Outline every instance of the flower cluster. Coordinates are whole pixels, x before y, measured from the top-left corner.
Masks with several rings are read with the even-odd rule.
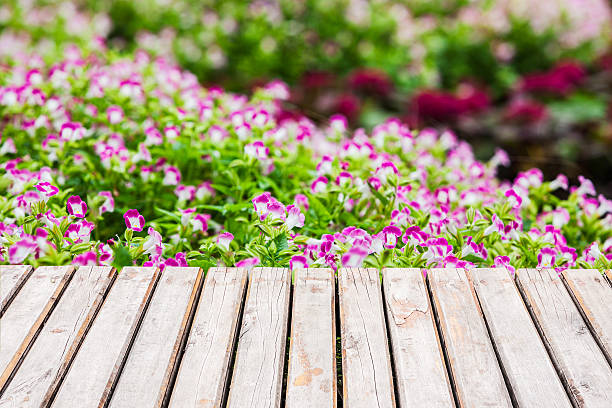
[[[153,58],[144,52],[122,55],[101,51],[82,51],[75,47],[64,57],[47,63],[36,53],[14,53],[0,79],[0,259],[1,263],[151,265],[328,267],[355,266],[460,266],[554,267],[560,269],[577,266],[609,268],[612,262],[612,202],[596,192],[590,180],[581,177],[573,186],[564,174],[548,182],[537,168],[522,173],[511,183],[496,178],[496,167],[510,163],[505,151],[500,150],[486,163],[476,159],[469,144],[458,139],[451,131],[416,130],[397,119],[388,119],[368,133],[361,128],[351,133],[340,115],[321,127],[304,117],[285,115],[280,101],[288,96],[286,84],[276,81],[257,89],[252,98],[200,86],[195,76],[162,58]]]

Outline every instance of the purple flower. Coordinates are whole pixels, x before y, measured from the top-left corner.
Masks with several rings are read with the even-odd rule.
[[[97,255],[95,251],[88,251],[74,257],[74,258],[72,262],[73,265],[84,266],[94,266],[98,264],[97,259]]]
[[[368,250],[362,247],[358,246],[354,246],[348,250],[342,257],[341,261],[343,267],[360,267],[367,256],[369,252]]]
[[[108,108],[106,112],[108,121],[112,124],[116,124],[122,121],[124,117],[124,113],[121,107],[114,105],[113,105]]]
[[[162,182],[163,185],[177,185],[180,183],[181,179],[181,175],[180,171],[177,167],[171,166],[169,166],[165,168],[164,173],[164,178]]]
[[[493,266],[499,268],[506,268],[513,276],[515,273],[515,269],[514,267],[510,265],[510,258],[507,256],[498,256],[494,259],[494,263]]]
[[[305,195],[301,194],[296,194],[295,198],[294,199],[294,204],[299,207],[305,211],[308,211],[309,207],[309,203],[308,199]]]
[[[259,264],[260,262],[259,258],[255,257],[251,257],[253,258],[247,258],[236,263],[234,267],[250,269]]]
[[[145,223],[145,220],[143,216],[139,214],[138,210],[134,209],[130,209],[124,214],[124,218],[126,227],[132,230],[137,232],[142,231]]]
[[[537,258],[538,262],[537,268],[547,267],[553,267],[555,263],[556,257],[556,251],[551,248],[545,247],[540,250]]]
[[[244,153],[248,156],[254,158],[258,160],[262,160],[268,158],[269,152],[269,148],[265,146],[262,141],[255,141],[254,143],[248,144],[244,147]]]
[[[520,208],[522,204],[522,198],[518,195],[514,189],[508,189],[505,193],[505,197],[507,197],[510,204],[513,209]]]
[[[67,212],[72,215],[78,218],[84,218],[87,212],[88,208],[86,203],[77,195],[72,195],[74,196],[69,197],[67,201]]]
[[[304,226],[305,216],[301,212],[300,208],[294,205],[289,205],[287,208],[287,215],[286,219],[285,224],[288,230],[292,230],[296,226],[300,228]]]
[[[195,214],[191,220],[190,221],[191,226],[192,225],[194,233],[195,232],[206,232],[208,229],[208,220],[210,219],[210,215],[206,214]]]
[[[323,176],[319,176],[311,185],[311,192],[314,194],[321,193],[325,192],[327,185],[329,181],[328,181],[327,177]]]
[[[268,208],[270,203],[271,194],[266,192],[259,195],[252,199],[252,202],[254,206],[255,211],[259,216],[262,222],[267,216],[269,212]]]
[[[115,204],[114,199],[111,192],[109,191],[102,191],[98,194],[98,196],[105,198],[105,200],[101,205],[99,211],[100,209],[100,214],[102,214],[106,212],[113,212]]]
[[[42,192],[47,198],[57,194],[59,191],[59,189],[48,182],[41,182],[43,183],[36,184],[35,187],[38,191]]]
[[[9,264],[20,264],[31,254],[37,249],[37,244],[30,239],[26,238],[16,242],[8,248],[8,258]]]
[[[148,227],[148,233],[149,235],[143,244],[143,249],[145,254],[151,255],[151,258],[156,260],[160,258],[162,254],[163,250],[162,238],[160,234],[151,227]]]
[[[290,269],[293,270],[301,268],[308,268],[308,262],[306,257],[300,255],[296,255],[291,258],[290,263]]]
[[[234,238],[233,234],[229,233],[230,232],[220,233],[216,240],[217,245],[221,248],[226,252],[228,252],[230,244]]]
[[[395,248],[397,244],[397,240],[402,234],[401,229],[395,226],[388,226],[383,228],[382,233],[384,237],[384,246],[387,248]]]

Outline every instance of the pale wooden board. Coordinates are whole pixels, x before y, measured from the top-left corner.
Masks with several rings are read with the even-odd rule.
[[[517,272],[517,282],[530,307],[544,343],[547,347],[552,358],[576,405],[582,407],[612,407],[612,371],[599,347],[593,338],[587,326],[555,270],[547,269],[539,271],[535,269],[522,269]]]
[[[605,270],[604,272],[608,280],[608,283],[612,285],[612,270]]]
[[[0,320],[0,374],[0,389],[3,389],[12,375],[14,370],[25,356],[47,318],[66,287],[74,271],[73,266],[66,266],[54,267],[44,266],[36,269],[32,275],[22,287],[20,295],[16,297]]]
[[[511,407],[512,403],[499,366],[480,311],[464,270],[451,268],[435,268],[428,271],[427,277],[430,283],[433,299],[439,318],[439,323],[443,340],[447,353],[451,372],[455,386],[458,401],[460,406],[469,406],[480,407],[484,406]]]
[[[332,269],[309,269],[295,270],[289,356],[286,404],[287,408],[311,406],[323,408],[336,406],[336,363],[335,354],[336,344],[334,315],[335,311],[335,277]]]
[[[602,274],[597,270],[592,269],[584,270],[568,269],[563,272],[562,275],[575,302],[578,305],[596,337],[609,363],[612,365],[612,289]]]
[[[98,267],[88,266],[77,269],[64,293],[17,372],[0,398],[0,407],[40,407],[48,388],[55,382],[61,381],[85,334],[116,275],[111,267]]]
[[[14,297],[19,291],[31,274],[33,270],[31,266],[27,265],[0,265],[0,317],[1,317]]]
[[[502,365],[516,401],[520,407],[572,407],[571,403],[542,342],[533,322],[510,273],[504,268],[485,268],[468,271],[468,276],[472,282]]]
[[[249,283],[237,348],[236,358],[228,400],[227,407],[279,407],[281,402],[281,392],[287,332],[291,277],[290,270],[282,268],[254,268],[249,274]]]
[[[186,330],[189,318],[197,300],[196,296],[203,280],[203,273],[200,268],[176,267],[166,267],[162,274],[126,362],[110,402],[110,407],[160,407],[163,403]]]
[[[131,343],[158,276],[157,268],[133,267],[125,267],[119,274],[70,367],[53,400],[52,407],[87,407],[104,406],[114,385]],[[50,389],[45,397],[45,403],[51,399],[54,390]]]
[[[420,269],[383,269],[383,287],[385,298],[385,306],[396,376],[396,385],[398,389],[399,405],[403,407],[452,407],[454,403],[452,391],[447,372],[423,273]]]
[[[339,307],[342,345],[343,401],[344,407],[377,407],[382,408],[395,406],[392,372],[387,339],[379,273],[376,269],[356,268],[341,268],[338,274]]]
[[[229,374],[229,369],[234,343],[237,333],[241,307],[247,285],[247,270],[242,268],[211,268],[207,274],[183,356],[181,360],[175,384],[172,392],[169,406],[178,408],[187,407],[221,407]]]

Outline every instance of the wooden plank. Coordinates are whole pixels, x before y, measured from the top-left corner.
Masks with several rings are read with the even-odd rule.
[[[612,407],[612,371],[599,347],[592,336],[587,326],[557,273],[551,269],[522,269],[517,272],[519,288],[527,302],[545,345],[574,403],[580,407]]]
[[[335,351],[336,347],[335,326],[335,301],[334,274],[332,269],[312,269],[297,269],[295,273],[291,328],[286,403],[287,408],[310,406],[323,408],[328,407],[336,407],[336,366]]]
[[[23,286],[21,295],[15,298],[10,307],[0,320],[0,343],[2,350],[0,354],[0,389],[3,389],[27,352],[67,285],[74,271],[73,266],[66,266],[54,267],[44,266],[38,268]]]
[[[0,318],[1,318],[8,306],[19,291],[25,282],[33,272],[33,268],[28,265],[0,265]]]
[[[161,407],[169,388],[170,381],[181,346],[186,335],[187,325],[194,309],[203,279],[203,273],[200,268],[166,267],[163,272],[126,362],[110,402],[110,407]]]
[[[483,406],[512,407],[510,396],[504,382],[503,374],[499,366],[480,311],[464,270],[452,268],[434,268],[429,271],[427,276],[431,287],[433,300],[438,314],[440,329],[447,354],[459,406],[470,406],[479,407]]]
[[[392,349],[392,357],[395,363],[396,383],[398,391],[399,405],[403,407],[450,407],[454,405],[452,390],[448,376],[431,306],[424,276],[421,269],[383,269],[383,284],[385,307]]]
[[[77,269],[59,302],[38,336],[36,341],[23,361],[14,377],[0,398],[0,406],[40,407],[47,390],[54,382],[60,382],[76,352],[116,275],[110,267],[98,267],[88,266]]]
[[[282,268],[254,268],[250,273],[244,313],[240,331],[235,364],[227,407],[279,407],[281,402],[281,392],[287,332],[291,277],[290,270]]]
[[[208,272],[200,298],[172,393],[169,406],[174,407],[221,407],[229,375],[229,369],[247,282],[247,270],[242,268],[211,268]]]
[[[514,399],[520,407],[572,407],[571,403],[541,340],[534,324],[509,272],[502,268],[484,268],[467,271],[477,296],[492,337],[493,344],[499,357]]]
[[[376,269],[356,268],[341,268],[338,275],[339,308],[342,343],[343,395],[343,405],[351,408],[360,407],[395,407],[395,399],[391,366],[385,324],[379,273]]]
[[[53,401],[52,407],[82,407],[105,406],[126,358],[131,343],[155,285],[158,275],[158,269],[151,267],[126,267],[119,274],[72,364],[69,369],[54,398],[53,397],[55,390],[50,388],[46,394],[44,404]]]
[[[609,284],[612,285],[612,270],[605,270],[604,273],[606,276]]]
[[[585,270],[569,269],[563,272],[562,276],[570,293],[590,328],[610,364],[612,365],[612,289],[604,277],[598,270],[592,269]]]

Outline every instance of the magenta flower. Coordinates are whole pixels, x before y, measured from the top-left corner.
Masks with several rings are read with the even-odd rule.
[[[8,248],[8,258],[9,264],[21,264],[30,254],[34,253],[37,248],[37,244],[29,238],[26,238],[16,242]]]
[[[164,128],[164,133],[167,139],[169,140],[173,140],[179,137],[180,133],[179,129],[175,126],[169,126]]]
[[[142,231],[143,227],[144,227],[145,221],[143,216],[139,214],[138,210],[134,209],[130,209],[124,214],[124,218],[126,227],[134,231]]]
[[[329,122],[330,120],[330,127],[336,131],[342,133],[344,133],[348,127],[348,122],[346,118],[346,117],[340,114],[335,114],[330,117]]]
[[[72,195],[74,196],[69,197],[67,201],[67,210],[69,214],[74,216],[78,218],[84,218],[87,212],[88,208],[86,203],[77,195]]]
[[[268,206],[272,203],[270,201],[271,196],[269,192],[265,192],[256,197],[252,199],[252,201],[255,211],[259,215],[261,222],[266,218],[269,212]]]
[[[121,107],[114,105],[108,108],[106,112],[108,121],[112,124],[116,124],[122,121],[124,117],[124,113]]]
[[[592,264],[598,260],[603,255],[601,251],[597,242],[594,242],[586,248],[583,252],[583,257],[585,261],[586,262]]]
[[[208,229],[208,220],[210,219],[210,215],[206,214],[195,214],[191,220],[190,219],[190,224],[191,224],[193,228],[193,232],[206,232]]]
[[[508,201],[513,209],[520,208],[522,204],[522,198],[518,195],[514,189],[510,189],[505,192],[505,197],[507,197]]]
[[[510,264],[510,258],[507,256],[497,256],[494,260],[494,262],[493,266],[499,268],[506,268],[513,276],[515,273],[515,268],[511,265]]]
[[[181,174],[178,168],[173,166],[169,166],[165,168],[164,173],[164,178],[162,182],[163,185],[177,185],[180,183],[181,179]]]
[[[397,244],[397,240],[402,234],[401,229],[395,226],[388,226],[383,228],[382,233],[384,237],[384,246],[387,248],[395,248]]]
[[[285,222],[285,224],[288,230],[292,230],[296,226],[300,228],[304,226],[305,216],[301,212],[300,208],[294,205],[289,205],[287,208],[287,216]]]
[[[259,264],[260,262],[259,258],[255,257],[251,257],[253,258],[247,258],[236,263],[234,267],[250,269]]]
[[[113,212],[115,204],[114,199],[111,192],[109,191],[101,191],[98,195],[101,197],[105,198],[105,200],[101,205],[99,211],[100,209],[100,214],[102,214],[106,212]]]
[[[229,233],[230,232],[220,233],[216,240],[217,245],[221,248],[226,252],[228,252],[230,244],[234,238],[233,234]]]
[[[52,196],[57,194],[59,191],[59,189],[48,182],[41,182],[43,183],[36,184],[35,187],[38,191],[42,192],[48,198]]]
[[[342,257],[341,261],[343,267],[360,267],[367,256],[369,252],[368,250],[362,247],[358,246],[354,246],[348,250]]]
[[[262,160],[268,158],[269,152],[269,148],[265,146],[262,141],[255,141],[254,143],[248,144],[244,147],[244,151],[245,155],[254,158],[258,160]]]
[[[296,255],[291,258],[290,263],[290,269],[293,270],[301,268],[308,268],[308,262],[306,257],[300,255]]]
[[[160,234],[153,228],[149,226],[148,231],[149,235],[143,244],[143,249],[145,254],[150,254],[152,259],[157,260],[161,257],[163,250],[162,238]]]
[[[301,194],[296,194],[295,198],[294,199],[294,204],[299,207],[304,211],[308,211],[309,207],[309,203],[308,199],[305,195]]]
[[[547,267],[553,267],[555,263],[557,253],[554,249],[545,247],[540,250],[537,258],[538,262],[537,268]]]
[[[325,192],[328,182],[328,178],[324,176],[319,176],[311,185],[311,192],[314,194],[321,193]]]
[[[95,251],[88,251],[86,252],[75,256],[72,262],[73,265],[84,266],[94,266],[98,264],[97,259],[97,255]]]

